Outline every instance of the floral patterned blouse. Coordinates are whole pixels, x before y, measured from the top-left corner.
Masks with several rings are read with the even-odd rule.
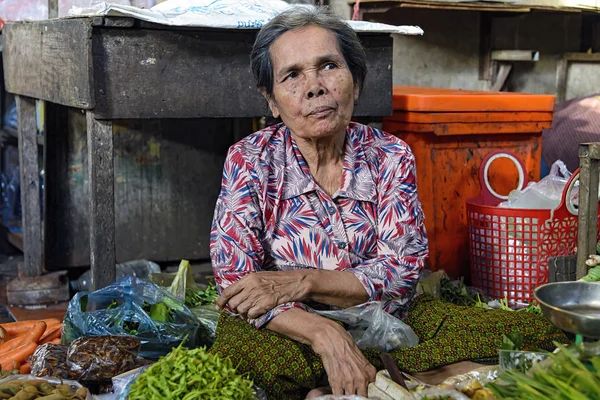
[[[405,315],[428,252],[423,213],[417,196],[415,160],[408,146],[396,137],[365,125],[351,123],[347,129],[341,187],[332,198],[316,184],[302,155],[285,125],[279,124],[259,131],[234,144],[229,150],[224,167],[221,191],[217,201],[211,233],[210,251],[215,278],[219,291],[248,274],[259,271],[283,271],[297,269],[321,269],[350,271],[362,283],[371,301],[384,301],[386,311],[401,318]],[[259,329],[276,316],[294,307],[307,308],[305,304],[293,302],[280,305],[250,322]]]

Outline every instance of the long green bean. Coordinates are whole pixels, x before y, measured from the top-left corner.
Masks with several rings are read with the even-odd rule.
[[[250,400],[254,398],[253,382],[239,375],[229,359],[222,359],[216,355],[207,353],[204,347],[193,349],[182,348],[181,345],[167,355],[162,357],[139,376],[132,386],[128,396],[128,400],[181,400],[196,399],[219,400]]]

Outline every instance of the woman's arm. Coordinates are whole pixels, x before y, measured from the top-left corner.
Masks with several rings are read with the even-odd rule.
[[[301,309],[295,308],[281,314],[274,318],[268,323],[267,328],[302,343],[310,345],[316,353],[320,355],[331,387],[334,395],[349,395],[356,394],[366,397],[368,384],[375,380],[376,370],[368,361],[354,342],[352,338],[344,328],[332,321]]]
[[[224,166],[221,191],[216,204],[211,233],[210,252],[214,275],[217,286],[222,295],[228,293],[237,292],[238,282],[243,282],[249,277],[256,275],[260,271],[264,256],[264,252],[260,238],[263,231],[262,214],[257,193],[255,175],[247,161],[240,144],[230,147]],[[262,313],[253,315],[249,322],[259,329],[274,317],[292,308],[301,308],[305,306],[298,302],[284,300],[281,296],[277,298],[272,297],[268,307],[264,308]],[[238,310],[225,302],[220,301],[218,305],[235,314],[241,314]],[[248,320],[247,315],[243,313],[242,318]],[[240,291],[240,295],[248,292]]]

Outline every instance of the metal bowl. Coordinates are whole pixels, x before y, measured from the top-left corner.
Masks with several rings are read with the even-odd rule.
[[[592,338],[600,338],[600,283],[596,282],[585,282],[577,281],[575,282],[562,282],[546,284],[537,288],[534,293],[535,297],[539,303],[543,313],[554,325],[566,331]]]

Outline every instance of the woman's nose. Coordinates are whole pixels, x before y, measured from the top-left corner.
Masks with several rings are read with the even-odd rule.
[[[306,95],[308,99],[312,98],[316,96],[321,96],[325,94],[326,90],[320,80],[317,74],[310,74],[306,83],[307,85]]]
[[[325,94],[325,92],[323,88],[315,88],[315,89],[308,91],[307,96],[309,99],[314,97],[316,96],[320,96]]]

